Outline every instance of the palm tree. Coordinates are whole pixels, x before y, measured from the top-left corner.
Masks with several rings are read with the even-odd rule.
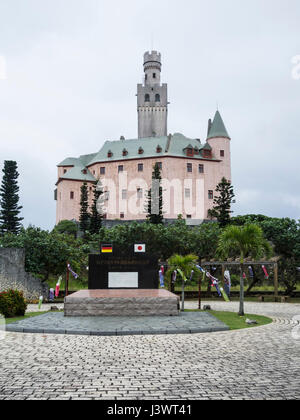
[[[262,229],[257,225],[253,224],[249,224],[244,226],[228,226],[223,232],[220,237],[217,250],[217,255],[223,259],[227,258],[230,256],[239,256],[240,264],[240,304],[239,315],[244,317],[244,280],[243,276],[244,270],[244,262],[245,258],[250,257],[256,260],[263,257],[269,258],[272,254],[272,248],[269,242],[264,237]]]
[[[168,259],[168,265],[169,268],[168,272],[169,276],[170,274],[177,270],[182,278],[182,307],[181,309],[184,313],[184,291],[185,283],[192,273],[192,271],[196,272],[200,271],[196,267],[198,259],[197,255],[190,254],[186,256],[182,256],[177,254]]]

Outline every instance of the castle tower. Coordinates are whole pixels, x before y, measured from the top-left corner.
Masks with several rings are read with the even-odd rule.
[[[167,136],[168,97],[167,88],[167,84],[161,84],[161,54],[156,51],[144,53],[144,74],[145,72],[144,84],[138,84],[137,91],[138,121],[138,137],[141,138],[156,137]]]

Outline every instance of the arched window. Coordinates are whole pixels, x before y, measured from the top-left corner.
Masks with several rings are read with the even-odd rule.
[[[151,95],[147,94],[145,96],[145,102],[150,102],[150,96]]]
[[[160,102],[160,96],[161,95],[157,94],[155,96],[155,102]]]

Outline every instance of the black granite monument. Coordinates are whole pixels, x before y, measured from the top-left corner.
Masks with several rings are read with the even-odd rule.
[[[159,268],[157,258],[145,253],[135,253],[134,249],[131,255],[125,257],[121,255],[115,247],[107,245],[101,247],[100,254],[91,254],[89,257],[89,290],[110,289],[159,289],[159,279],[158,274]]]

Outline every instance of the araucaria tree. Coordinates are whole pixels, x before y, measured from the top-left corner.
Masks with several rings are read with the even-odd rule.
[[[163,224],[163,190],[161,184],[162,179],[160,169],[158,163],[156,163],[152,175],[152,186],[148,193],[147,201],[146,206],[147,218],[151,224]]]
[[[0,231],[3,235],[8,232],[15,234],[19,234],[21,227],[21,222],[24,218],[19,217],[20,211],[23,207],[19,205],[19,194],[18,178],[19,174],[17,171],[17,163],[14,161],[4,161],[3,177],[2,182],[0,190],[0,203],[1,207],[0,214]]]
[[[88,196],[88,187],[86,182],[82,185],[81,190],[80,211],[80,216],[79,220],[80,224],[80,229],[85,235],[87,231],[88,231],[90,222],[90,216],[88,212],[89,207]]]
[[[216,191],[219,195],[214,198],[214,208],[208,211],[208,216],[212,218],[216,218],[222,228],[226,226],[230,223],[231,207],[232,203],[235,196],[233,188],[230,181],[229,182],[224,176],[218,186],[217,184]]]
[[[99,183],[94,185],[93,189],[94,199],[93,197],[93,202],[91,208],[90,222],[89,231],[92,234],[98,234],[100,229],[102,226],[103,215],[102,206],[103,204],[101,199],[103,194],[103,191],[102,186],[100,180]]]

